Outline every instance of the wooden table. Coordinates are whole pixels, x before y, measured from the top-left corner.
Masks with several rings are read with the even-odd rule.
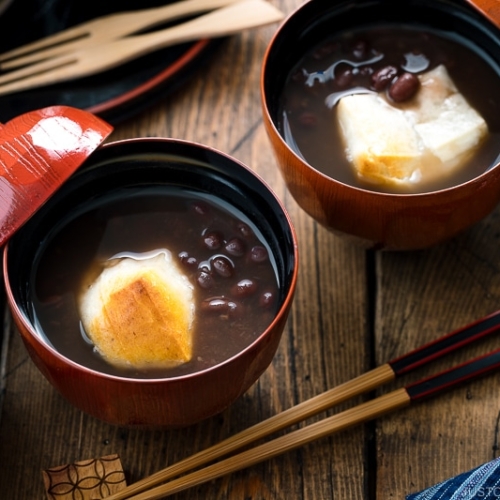
[[[374,252],[358,248],[321,228],[298,207],[286,189],[275,162],[261,119],[259,84],[262,57],[276,26],[270,26],[230,38],[206,68],[179,90],[116,128],[110,140],[144,136],[174,137],[201,142],[235,156],[262,176],[285,203],[297,231],[301,261],[295,302],[275,360],[261,378],[241,399],[221,414],[192,427],[179,430],[129,430],[104,424],[73,408],[55,392],[32,363],[15,330],[7,329],[9,340],[4,377],[4,395],[0,425],[0,498],[8,500],[45,499],[41,471],[50,467],[115,453],[120,455],[129,482],[136,481],[180,459],[435,338],[495,311],[500,305],[500,208],[459,238],[429,250],[404,253]],[[372,422],[320,440],[298,450],[171,497],[176,499],[321,500],[328,499],[379,500],[398,499],[490,460],[499,454],[500,398],[498,394],[499,375],[493,375],[433,399],[415,405]],[[383,392],[493,348],[497,340],[493,338],[466,352],[459,352],[388,387]],[[300,4],[300,0],[272,0],[288,14]],[[343,409],[364,399],[341,405]]]

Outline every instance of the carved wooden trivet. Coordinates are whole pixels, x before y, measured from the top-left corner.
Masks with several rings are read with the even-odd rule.
[[[118,454],[85,460],[52,468],[42,471],[46,492],[48,500],[91,500],[97,498],[104,498],[125,488],[126,484],[125,475]]]

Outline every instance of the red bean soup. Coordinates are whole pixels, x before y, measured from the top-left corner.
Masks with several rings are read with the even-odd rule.
[[[38,332],[60,353],[78,363],[105,373],[143,378],[173,377],[209,368],[231,357],[253,342],[270,324],[279,306],[277,270],[273,255],[258,228],[242,213],[224,201],[210,195],[170,186],[140,186],[100,198],[80,213],[67,217],[40,249],[34,266],[32,296]],[[98,275],[107,260],[117,254],[133,255],[163,249],[170,250],[178,267],[194,286],[195,317],[192,361],[174,367],[144,370],[116,368],[102,359],[82,331],[77,305],[79,292],[89,274]]]
[[[462,183],[481,174],[498,161],[500,138],[500,78],[498,66],[481,49],[462,37],[451,32],[420,28],[412,25],[387,24],[342,32],[318,44],[303,56],[287,77],[280,104],[281,132],[288,144],[312,166],[327,175],[344,183],[367,189],[391,192],[422,192],[438,190]],[[344,96],[359,93],[383,93],[391,104],[397,107],[411,101],[418,91],[418,76],[440,66],[444,66],[459,91],[470,105],[481,115],[488,127],[488,136],[462,167],[430,184],[406,187],[376,186],[359,178],[347,157],[336,114],[339,100]]]

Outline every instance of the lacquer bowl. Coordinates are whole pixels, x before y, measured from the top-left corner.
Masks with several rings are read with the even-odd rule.
[[[309,0],[303,4],[284,21],[271,40],[264,57],[261,76],[261,93],[264,124],[279,167],[289,190],[300,206],[312,217],[331,231],[367,248],[394,250],[411,250],[427,248],[450,239],[479,221],[492,211],[500,199],[500,169],[497,164],[484,165],[484,172],[472,179],[449,188],[420,194],[387,194],[353,186],[326,175],[311,165],[286,142],[280,112],[280,103],[285,82],[292,69],[306,52],[334,33],[380,22],[420,24],[431,29],[439,29],[458,33],[463,37],[474,42],[496,65],[500,67],[500,31],[491,10],[487,15],[466,1],[432,0],[410,0],[403,2],[386,2],[378,0],[341,0],[334,2],[327,0]]]
[[[220,412],[230,405],[254,384],[271,362],[278,346],[292,302],[298,272],[296,236],[288,215],[281,203],[266,184],[252,171],[236,160],[220,152],[198,144],[170,139],[136,139],[107,144],[97,149],[76,173],[63,186],[9,241],[4,251],[3,265],[8,300],[15,323],[32,360],[56,390],[73,405],[85,412],[108,423],[128,427],[180,427],[193,424]],[[278,282],[277,311],[269,326],[257,334],[252,343],[228,359],[212,367],[181,376],[140,379],[129,376],[117,376],[87,367],[63,355],[45,339],[38,326],[37,314],[33,307],[32,273],[38,250],[51,230],[59,224],[64,216],[75,210],[85,211],[86,204],[115,192],[123,192],[144,185],[175,186],[214,196],[245,214],[257,227],[267,242],[274,258]]]

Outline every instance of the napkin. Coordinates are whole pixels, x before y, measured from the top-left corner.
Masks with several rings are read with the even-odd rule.
[[[465,472],[435,485],[418,493],[414,493],[406,496],[406,500],[468,500],[479,499],[483,500],[487,499],[491,500],[500,498],[500,456],[490,462],[484,464],[467,472]]]

